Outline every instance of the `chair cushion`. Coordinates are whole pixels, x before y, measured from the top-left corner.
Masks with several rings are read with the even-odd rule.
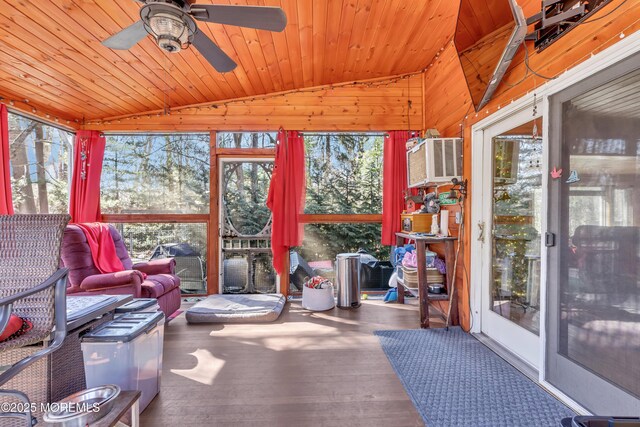
[[[176,276],[168,274],[158,274],[156,275],[148,275],[146,279],[142,282],[141,289],[141,298],[158,298],[176,288],[180,286],[180,279]]]
[[[8,323],[0,335],[0,342],[13,338],[20,336],[28,332],[33,328],[33,324],[28,320],[20,317],[14,314],[10,314],[10,318]]]

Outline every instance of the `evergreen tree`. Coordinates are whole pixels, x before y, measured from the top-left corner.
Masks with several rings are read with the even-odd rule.
[[[25,117],[10,113],[8,117],[9,131],[9,146],[11,173],[11,180],[14,210],[18,213],[64,213],[68,211],[69,157],[71,142],[71,134],[67,132]]]
[[[381,212],[382,164],[383,141],[381,137],[365,135],[340,134],[305,135],[305,145],[307,161],[307,191],[305,212],[311,214],[368,214]],[[304,258],[311,260],[324,259],[335,259],[336,254],[364,249],[381,259],[388,258],[388,250],[380,244],[380,224],[360,224],[346,223],[344,224],[308,224],[305,228],[305,241],[300,249]]]

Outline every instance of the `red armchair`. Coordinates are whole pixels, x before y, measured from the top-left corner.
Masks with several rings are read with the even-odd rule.
[[[84,232],[78,227],[74,225],[69,225],[65,228],[61,252],[61,262],[63,266],[69,269],[69,276],[67,294],[87,295],[94,294],[131,294],[136,298],[156,298],[162,311],[168,316],[180,308],[180,279],[175,274],[175,260],[170,258],[155,260],[149,262],[133,264],[128,254],[121,236],[113,226],[109,224],[109,229],[113,238],[118,258],[122,261],[125,271],[103,274],[94,265],[89,246]]]

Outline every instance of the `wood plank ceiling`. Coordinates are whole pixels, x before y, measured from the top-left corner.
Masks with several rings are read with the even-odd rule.
[[[240,65],[232,73],[218,74],[193,48],[174,55],[164,53],[148,37],[129,51],[113,51],[101,45],[100,41],[138,20],[139,4],[131,0],[60,0],[52,1],[30,0],[0,0],[0,95],[6,99],[28,100],[28,105],[41,107],[62,118],[76,120],[103,118],[200,103],[239,98],[289,90],[410,73],[424,69],[454,35],[458,2],[450,0],[203,0],[199,3],[268,5],[282,7],[288,16],[288,26],[282,34],[236,27],[202,23],[200,27]]]
[[[457,22],[457,27],[455,35],[455,43],[459,52],[464,51],[489,34],[509,23],[513,23],[513,17],[508,0],[488,0],[484,1],[462,0],[460,6],[459,16]]]

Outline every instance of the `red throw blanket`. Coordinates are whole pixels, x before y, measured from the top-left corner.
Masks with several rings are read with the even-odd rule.
[[[115,245],[107,224],[97,223],[79,223],[75,224],[83,231],[87,239],[90,249],[93,261],[98,270],[102,273],[111,273],[120,271],[124,271],[124,267],[117,255]]]

